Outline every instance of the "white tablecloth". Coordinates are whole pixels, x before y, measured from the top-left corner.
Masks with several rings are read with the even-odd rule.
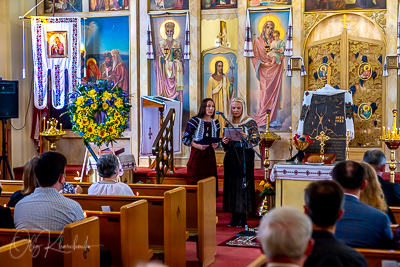
[[[332,170],[335,165],[312,165],[289,163],[276,163],[271,171],[270,178],[271,181],[275,181],[276,179],[297,180],[328,180],[332,179]]]

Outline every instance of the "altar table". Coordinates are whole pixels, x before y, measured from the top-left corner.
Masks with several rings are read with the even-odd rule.
[[[328,180],[332,179],[332,170],[335,165],[308,165],[300,163],[288,162],[276,163],[271,171],[270,180],[275,181],[276,197],[275,201],[276,207],[285,206],[292,206],[303,212],[304,198],[304,190],[312,181],[323,180]]]

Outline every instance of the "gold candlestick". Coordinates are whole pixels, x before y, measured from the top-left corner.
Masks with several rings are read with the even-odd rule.
[[[264,169],[265,167],[264,178],[266,182],[268,182],[269,176],[269,169],[270,165],[269,158],[269,149],[273,144],[276,140],[280,140],[281,138],[280,136],[276,134],[269,131],[270,118],[270,114],[271,112],[268,108],[267,112],[267,116],[266,131],[267,132],[260,134],[261,141],[261,145],[265,150],[265,158],[263,163]],[[268,200],[266,195],[258,211],[258,215],[260,216],[264,216],[268,210]]]
[[[349,130],[347,130],[346,133],[346,160],[349,160]]]
[[[40,136],[43,136],[46,140],[50,142],[50,149],[52,150],[56,150],[56,141],[60,140],[62,137],[67,132],[63,131],[62,130],[62,125],[60,124],[61,129],[59,131],[56,127],[58,122],[56,119],[52,118],[48,121],[47,122],[47,129],[44,129],[43,132],[40,133]]]
[[[289,161],[292,157],[293,147],[292,130],[292,127],[289,127],[290,133],[290,137],[289,142],[290,140],[289,149]]]
[[[329,140],[330,138],[327,136],[326,136],[324,131],[321,131],[319,135],[316,138],[316,140],[320,141],[320,145],[321,147],[320,152],[320,156],[324,161],[324,150],[325,142]]]
[[[390,173],[390,181],[395,184],[395,174],[396,166],[395,151],[399,148],[400,144],[400,137],[396,131],[397,127],[397,116],[398,112],[395,108],[392,112],[393,112],[393,119],[392,132],[391,132],[389,127],[386,135],[385,130],[383,135],[379,138],[386,144],[387,148],[391,150],[390,159],[391,161],[389,165]]]

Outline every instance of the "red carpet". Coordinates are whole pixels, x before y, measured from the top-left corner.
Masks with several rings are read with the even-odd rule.
[[[241,267],[246,266],[262,254],[261,250],[253,248],[232,247],[226,246],[217,246],[217,254],[215,257],[215,262],[209,266],[222,267]],[[218,218],[216,244],[218,244],[230,238],[236,234],[244,230],[243,228],[229,227],[225,226],[231,221],[231,213],[222,212],[222,195],[217,200],[217,214]],[[186,267],[193,267],[198,266],[196,251],[196,242],[186,242]],[[260,219],[250,218],[248,220],[249,227],[254,227],[258,225]]]

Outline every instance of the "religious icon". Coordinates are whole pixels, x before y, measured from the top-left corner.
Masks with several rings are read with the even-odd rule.
[[[237,8],[237,0],[203,0],[202,3],[202,9],[224,9],[233,8]]]
[[[128,10],[129,8],[129,0],[90,0],[90,11],[109,11]]]
[[[65,31],[47,31],[47,47],[48,45],[47,53],[47,57],[50,58],[59,58],[68,57],[67,48],[67,32]]]
[[[82,12],[82,0],[55,0],[54,3],[54,12],[57,13],[78,12]],[[53,11],[53,1],[51,0],[47,0],[45,1],[44,2],[44,13],[52,13]],[[91,0],[92,3],[93,0]]]
[[[189,9],[189,1],[187,0],[150,0],[150,11],[170,10],[185,10]]]
[[[395,69],[399,67],[399,63],[398,65],[399,60],[398,56],[387,56],[387,68],[390,69]]]
[[[291,65],[291,69],[294,70],[301,70],[301,58],[292,58],[290,59]]]
[[[371,65],[368,63],[362,63],[359,67],[358,74],[359,72],[359,77],[363,80],[368,80],[371,76],[372,74],[371,69]]]
[[[218,54],[212,57],[209,61],[208,65],[209,71],[205,75],[204,83],[205,87],[205,97],[212,98],[215,104],[215,110],[218,110],[226,114],[228,114],[230,110],[229,105],[235,94],[234,88],[233,87],[235,79],[231,67],[235,68],[235,66],[230,66],[228,59],[228,55],[233,57],[233,53],[228,54]],[[216,114],[218,120],[223,120],[223,118]],[[210,58],[205,56],[206,60]]]
[[[256,120],[258,127],[265,127],[267,119],[267,110],[271,110],[269,127],[273,127],[276,130],[287,130],[290,125],[291,118],[291,114],[287,108],[290,104],[291,100],[290,93],[290,77],[285,76],[285,64],[284,60],[285,42],[288,24],[289,12],[250,12],[250,22],[253,35],[253,45],[254,57],[250,58],[252,64],[249,81],[250,95],[249,107],[250,115]]]
[[[291,5],[292,0],[274,0],[270,1],[260,0],[249,0],[249,5],[250,7],[259,6],[270,6],[287,5]]]
[[[305,0],[305,12],[316,11],[322,11],[345,10],[349,10],[358,9],[356,10],[365,9],[386,9],[386,0],[359,0],[355,1],[339,0],[319,0],[321,1],[313,0]]]
[[[360,105],[358,109],[358,115],[361,120],[367,120],[371,118],[372,114],[372,109],[370,105],[366,103],[364,103]]]
[[[87,61],[86,60],[87,70],[86,77],[81,80],[88,82],[95,81],[99,79],[106,80],[110,82],[118,83],[118,87],[121,87],[128,95],[129,93],[129,22],[129,18],[126,16],[121,16],[119,17],[104,17],[88,18],[86,21],[86,39]]]
[[[318,77],[322,80],[327,80],[329,65],[324,63],[322,64],[318,67]]]

